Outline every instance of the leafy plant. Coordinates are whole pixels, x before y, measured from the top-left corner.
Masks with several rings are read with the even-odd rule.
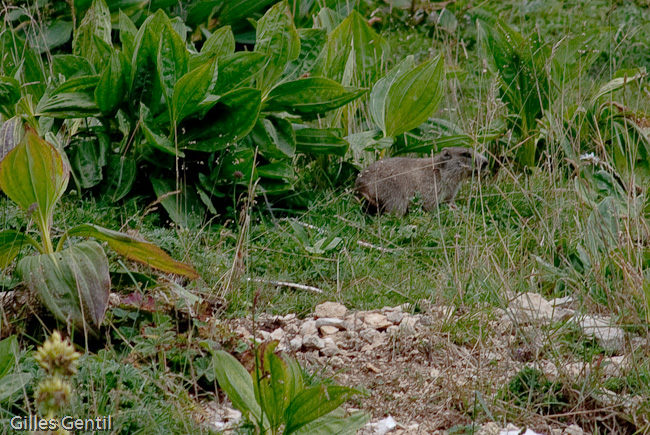
[[[110,281],[108,261],[103,248],[93,240],[65,245],[69,237],[92,237],[105,242],[118,253],[166,272],[195,278],[199,276],[191,266],[176,261],[156,246],[127,235],[91,224],[84,224],[67,230],[55,246],[52,237],[53,210],[67,187],[70,174],[69,166],[55,147],[39,137],[32,128],[27,127],[25,137],[0,163],[0,189],[36,222],[40,236],[40,241],[26,233],[14,230],[0,231],[0,265],[3,269],[13,262],[25,245],[36,249],[38,255],[20,258],[16,266],[16,271],[34,293],[38,294],[45,305],[59,320],[72,323],[76,328],[96,333],[103,320],[108,300]]]
[[[19,349],[16,335],[15,335],[0,341],[0,403],[7,401],[16,393],[22,390],[24,386],[28,384],[32,378],[32,374],[27,372],[16,372],[16,367],[19,356]]]
[[[256,352],[255,367],[251,374],[231,355],[224,351],[213,351],[213,363],[217,381],[237,409],[255,426],[257,433],[266,434],[353,434],[368,421],[369,415],[358,411],[347,417],[339,407],[354,394],[360,394],[356,389],[341,386],[320,384],[306,387],[298,363],[287,355],[273,353],[279,342],[270,342],[260,346]]]
[[[508,122],[520,143],[518,144],[517,159],[521,165],[531,167],[537,163],[537,150],[539,130],[538,122],[549,109],[558,88],[562,90],[562,85],[590,66],[596,59],[598,52],[593,46],[597,46],[601,33],[596,29],[577,35],[570,35],[554,46],[543,40],[539,32],[534,32],[527,37],[514,30],[503,21],[480,11],[475,11],[475,15],[478,19],[479,30],[492,61],[491,64],[498,73],[500,96],[506,104],[509,113]]]
[[[132,21],[133,15],[115,11],[103,0],[93,0],[74,31],[71,54],[54,54],[48,64],[15,29],[0,40],[7,54],[0,65],[0,107],[5,114],[24,118],[42,135],[53,134],[51,139],[66,151],[77,188],[91,190],[114,202],[126,197],[139,177],[152,182],[152,189],[176,224],[198,228],[207,209],[215,213],[213,199],[223,197],[226,190],[239,186],[248,189],[249,182],[257,180],[265,193],[278,195],[290,192],[296,174],[291,162],[297,152],[342,155],[348,148],[339,130],[314,128],[309,122],[362,96],[367,90],[341,83],[344,66],[329,65],[340,60],[337,47],[349,51],[353,35],[364,35],[354,45],[358,50],[363,43],[386,45],[355,12],[328,36],[325,28],[297,30],[287,1],[272,5],[258,21],[254,51],[235,52],[235,36],[230,25],[213,28],[199,50],[188,39],[187,30],[179,18],[170,19],[162,7],[143,20]],[[245,14],[265,8],[270,2],[246,2],[234,8],[226,2],[197,2],[188,9],[187,24],[197,24],[208,10],[224,24],[238,20]],[[113,22],[118,24],[119,47],[112,42]],[[374,55],[369,52],[361,55],[365,66]]]

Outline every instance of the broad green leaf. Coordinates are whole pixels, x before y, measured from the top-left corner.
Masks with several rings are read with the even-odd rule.
[[[0,77],[0,112],[8,118],[9,118],[15,115],[15,105],[19,100],[21,95],[19,82],[13,78],[9,77]]]
[[[174,115],[174,121],[178,124],[185,118],[195,112],[199,103],[205,98],[209,90],[213,89],[217,78],[217,63],[215,58],[213,60],[189,72],[180,78],[174,87],[172,102],[172,111]]]
[[[16,392],[23,390],[24,387],[31,382],[32,378],[32,374],[26,372],[24,373],[15,373],[4,377],[0,379],[0,403],[1,403],[11,398]]]
[[[343,404],[353,395],[358,393],[356,389],[340,386],[332,386],[320,385],[303,390],[292,402],[291,402],[285,413],[286,423],[285,434],[289,434],[333,411]]]
[[[219,58],[224,56],[231,55],[235,52],[235,39],[230,26],[223,26],[215,31],[205,42],[202,47],[199,55],[194,55],[190,61],[190,71],[209,61],[215,58]]]
[[[263,69],[264,65],[268,62],[268,56],[262,53],[252,52],[238,52],[218,59],[218,64],[219,78],[213,93],[217,95],[222,95],[230,91],[244,86],[251,87],[255,79]]]
[[[289,384],[288,383],[289,402],[291,403],[305,388],[303,375],[302,370],[296,359],[290,355],[282,354],[282,357],[287,365],[288,374],[288,378]]]
[[[386,102],[390,88],[395,83],[397,79],[401,77],[408,71],[415,67],[414,56],[408,56],[388,72],[385,77],[376,82],[370,94],[370,100],[369,107],[372,118],[374,122],[382,131],[385,135],[386,129],[385,121],[386,117]]]
[[[357,98],[365,93],[366,89],[347,88],[332,80],[321,77],[309,77],[280,84],[271,91],[265,104],[264,111],[287,111],[300,114],[311,115],[320,114],[341,107]]]
[[[34,130],[28,127],[25,136],[20,144],[10,152],[0,163],[0,187],[8,197],[18,204],[23,210],[33,212],[33,216],[38,223],[41,230],[48,235],[55,205],[63,194],[67,186],[69,178],[69,168],[56,148],[39,137]]]
[[[283,1],[270,8],[262,18],[258,21],[255,51],[268,54],[269,56],[269,61],[263,72],[262,76],[258,81],[258,88],[264,91],[266,91],[272,87],[283,73],[288,63],[298,58],[300,51],[300,40],[290,11],[287,2]]]
[[[290,121],[284,119],[270,116],[268,117],[259,119],[252,131],[250,137],[263,155],[268,158],[281,158],[292,157],[295,155],[296,143],[296,135]]]
[[[110,281],[108,261],[102,247],[94,241],[83,241],[58,252],[24,257],[18,262],[17,271],[30,290],[38,295],[45,305],[56,318],[66,323],[70,320],[77,329],[84,330],[88,327],[96,333],[103,320],[108,302],[108,298],[111,286]]]
[[[19,144],[24,136],[23,119],[19,116],[17,116],[9,119],[0,125],[0,161],[2,161],[7,154]]]
[[[85,189],[91,188],[99,184],[103,180],[102,168],[107,164],[107,155],[110,144],[110,140],[108,136],[104,134],[96,134],[98,135],[76,136],[71,140],[70,145],[66,148],[71,168],[74,172],[75,178],[81,185]]]
[[[136,36],[132,62],[132,73],[130,97],[134,112],[138,110],[141,102],[151,108],[152,112],[157,115],[161,106],[162,94],[162,90],[160,86],[160,81],[157,76],[157,52],[159,44],[159,40],[154,32],[147,24],[143,24],[140,28]]]
[[[343,157],[347,152],[349,145],[347,141],[341,137],[343,132],[338,129],[327,129],[305,128],[296,131],[296,151],[303,153],[327,154],[337,155]]]
[[[622,77],[618,77],[608,82],[600,88],[592,98],[592,105],[600,98],[610,93],[614,92],[623,88],[628,84],[636,81],[641,78],[646,76],[645,70],[643,69],[641,70],[631,71],[629,75],[627,73]]]
[[[119,37],[122,49],[127,59],[132,60],[136,44],[136,37],[138,33],[138,29],[130,18],[120,10],[119,13]]]
[[[73,42],[73,54],[88,59],[94,66],[96,71],[99,71],[105,60],[102,56],[102,51],[96,42],[94,37],[97,37],[106,44],[112,46],[111,35],[111,18],[109,9],[104,0],[93,0],[93,4],[84,16],[79,26],[75,31]]]
[[[293,166],[288,163],[283,161],[280,161],[256,167],[257,168],[257,172],[260,177],[283,180],[288,180],[294,178],[295,174]]]
[[[31,45],[37,53],[41,54],[47,52],[68,42],[71,37],[73,29],[73,22],[57,19],[45,25],[31,26],[27,34],[27,38]]]
[[[345,412],[340,408],[312,422],[293,432],[294,435],[356,435],[360,429],[370,421],[370,415],[360,411],[353,412],[347,417]]]
[[[444,73],[444,63],[442,57],[438,56],[405,73],[400,74],[390,86],[384,102],[384,110],[385,136],[394,137],[412,129],[426,121],[437,109],[442,99],[443,91],[442,81]]]
[[[327,32],[323,29],[298,29],[300,41],[300,53],[298,57],[287,66],[285,73],[293,79],[297,78],[311,71],[324,47],[327,40]]]
[[[95,99],[98,107],[102,114],[106,116],[114,115],[125,98],[127,90],[127,76],[130,76],[130,69],[128,69],[128,63],[122,54],[113,50],[111,54],[106,67],[103,71],[94,93]]]
[[[125,197],[130,191],[136,179],[136,160],[132,157],[114,155],[110,155],[104,172],[104,182],[101,186],[101,193],[111,201],[116,202]]]
[[[36,110],[38,115],[43,115],[55,118],[79,118],[91,116],[96,116],[99,112],[99,108],[95,100],[95,90],[100,79],[98,76],[84,76],[70,79],[59,86],[47,96],[40,100]]]
[[[23,74],[21,81],[23,84],[23,94],[28,94],[32,96],[35,101],[40,101],[44,94],[46,89],[47,79],[50,75],[44,64],[43,59],[40,55],[34,52],[28,44],[26,44],[23,52],[21,52],[21,58],[22,66],[21,70]]]
[[[263,417],[261,409],[255,398],[253,383],[252,377],[244,367],[231,355],[221,350],[213,351],[213,365],[220,388],[224,391],[234,406],[250,419],[257,422],[261,422]]]
[[[182,228],[197,229],[201,227],[205,214],[205,208],[200,200],[194,187],[186,184],[179,186],[176,185],[176,180],[172,179],[162,179],[153,177],[151,181],[154,191],[159,200],[173,222]]]
[[[171,22],[167,16],[160,12],[164,25],[161,32],[159,45],[157,52],[157,63],[158,75],[165,98],[168,105],[171,100],[174,87],[181,77],[187,73],[189,69],[189,54],[182,39],[179,35],[173,28]]]
[[[209,110],[202,120],[194,119],[187,119],[179,130],[179,147],[199,151],[213,152],[233,145],[251,132],[259,116],[261,105],[261,92],[255,89],[241,88],[225,94],[213,108]]]
[[[356,67],[359,83],[367,86],[373,83],[380,72],[382,66],[387,60],[390,48],[386,40],[374,31],[357,11],[353,11],[349,16],[328,35],[328,41],[312,70],[312,75],[321,75],[341,83],[349,56],[353,54],[356,60]]]
[[[66,54],[61,54],[52,56],[52,68],[55,75],[61,74],[68,80],[76,77],[85,76],[90,76],[95,75],[93,66],[85,58],[78,56]]]
[[[258,403],[260,404],[269,422],[269,426],[273,429],[279,428],[283,422],[284,414],[289,403],[290,388],[290,373],[286,363],[280,357],[274,353],[275,348],[279,342],[273,341],[262,346],[262,351],[258,350],[257,355],[257,364],[253,374],[253,383]]]
[[[179,157],[185,157],[184,153],[175,147],[174,143],[160,132],[148,108],[143,104],[141,104],[140,111],[140,125],[147,143],[158,150],[171,155]]]
[[[19,349],[16,335],[13,335],[0,341],[0,380],[9,373],[10,373],[15,366],[19,355]]]
[[[67,231],[67,236],[92,237],[107,243],[111,249],[131,260],[137,261],[164,272],[185,276],[194,279],[200,277],[192,266],[177,261],[173,259],[165,252],[154,244],[147,242],[126,234],[111,230],[92,224],[82,224]]]

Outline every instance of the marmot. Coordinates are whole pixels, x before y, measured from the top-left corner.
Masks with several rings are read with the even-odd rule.
[[[433,156],[425,158],[389,158],[375,162],[360,173],[355,183],[355,190],[359,196],[365,198],[372,209],[376,208],[379,213],[387,212],[402,216],[406,214],[412,199],[418,193],[422,196],[423,206],[426,211],[433,209],[440,203],[446,202],[452,204],[463,180],[470,178],[473,173],[477,173],[487,170],[488,162],[485,156],[468,148],[460,147],[450,147]]]

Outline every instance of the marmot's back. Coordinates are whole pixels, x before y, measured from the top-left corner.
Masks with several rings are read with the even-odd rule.
[[[388,212],[403,216],[408,210],[411,200],[418,192],[422,196],[424,209],[428,211],[435,207],[441,202],[453,202],[463,180],[471,177],[472,173],[481,171],[487,168],[487,159],[481,154],[467,148],[460,147],[444,148],[442,152],[432,157],[422,158],[389,158],[375,162],[360,173],[355,183],[355,189],[358,194],[367,200],[369,205],[381,212]]]

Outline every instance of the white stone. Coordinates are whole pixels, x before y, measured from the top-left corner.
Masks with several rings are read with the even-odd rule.
[[[333,326],[321,326],[319,329],[322,335],[325,336],[332,335],[338,332],[339,330],[337,327]]]
[[[403,319],[399,326],[401,334],[406,337],[415,335],[417,333],[416,326],[417,322],[418,324],[418,319],[410,316]]]
[[[316,322],[313,320],[308,320],[304,322],[303,322],[299,329],[299,331],[300,335],[304,336],[311,335],[317,335],[318,331],[316,327]]]
[[[321,318],[317,319],[315,324],[316,328],[320,328],[324,326],[336,327],[338,329],[346,329],[344,323],[345,322],[341,319],[335,318]]]
[[[278,340],[278,341],[282,340],[285,336],[286,335],[285,331],[281,328],[277,328],[277,329],[273,331],[270,335],[270,338],[273,340]]]
[[[528,292],[523,294],[522,294],[509,303],[508,310],[512,316],[516,318],[521,322],[532,322],[537,321],[545,323],[549,323],[553,319],[554,307],[540,295],[536,293]]]
[[[393,324],[387,319],[385,315],[378,313],[368,313],[363,319],[365,324],[369,327],[378,330],[386,329]]]
[[[303,346],[308,350],[320,350],[324,348],[325,344],[324,340],[319,337],[315,335],[307,335],[303,337]]]
[[[618,351],[623,350],[625,338],[625,332],[621,329],[613,325],[610,319],[592,317],[590,316],[585,316],[579,319],[579,324],[585,334],[592,337],[596,338],[601,346],[611,351]]]
[[[364,426],[361,430],[361,434],[376,435],[384,435],[395,429],[397,425],[394,419],[390,416],[377,422],[370,422]]]
[[[321,353],[326,356],[332,356],[340,354],[341,352],[337,345],[336,344],[333,340],[333,339],[328,337],[328,338],[323,339],[324,345],[324,347],[320,349]]]
[[[565,435],[584,435],[585,433],[582,428],[577,425],[573,424],[566,428],[564,432]]]
[[[387,320],[394,324],[398,324],[401,322],[405,315],[403,312],[399,311],[389,311],[385,313]]]
[[[290,348],[295,351],[297,351],[301,349],[303,344],[303,338],[299,336],[297,336],[290,340],[289,345],[290,343]]]
[[[347,312],[347,308],[343,305],[339,303],[333,302],[325,302],[320,304],[315,307],[314,316],[316,318],[321,318],[326,317],[343,319]]]

